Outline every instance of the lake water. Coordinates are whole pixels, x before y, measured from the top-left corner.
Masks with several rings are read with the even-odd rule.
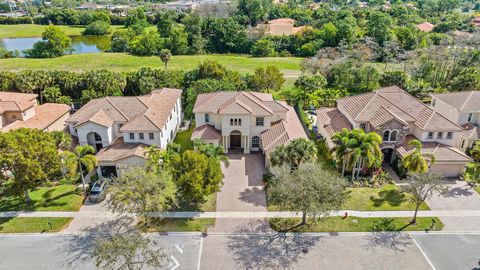
[[[107,36],[72,36],[71,39],[72,40],[73,54],[90,53],[97,53],[105,51],[110,49],[110,38]],[[0,38],[0,47],[10,51],[17,50],[24,51],[22,50],[31,49],[36,42],[42,39],[38,37],[36,38]]]

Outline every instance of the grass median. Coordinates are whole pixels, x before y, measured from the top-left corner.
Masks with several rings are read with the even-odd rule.
[[[144,232],[202,232],[215,224],[215,218],[200,218],[196,219],[180,218],[164,218],[162,219],[148,219],[148,222],[142,221],[139,222],[138,227]]]
[[[307,224],[308,225],[298,226],[302,220],[298,218],[273,218],[269,220],[271,228],[277,231],[308,232],[367,232],[390,231],[423,231],[428,230],[437,231],[441,231],[444,225],[441,222],[437,217],[421,217],[417,218],[417,225],[411,225],[410,223],[411,217],[381,218],[367,218],[351,217],[351,216],[344,219],[341,217],[329,217],[321,219],[316,222],[309,220]]]
[[[73,218],[56,217],[58,218],[36,217],[15,217],[13,218],[0,218],[0,233],[35,233],[52,232],[56,232],[60,231],[64,229],[69,225]]]

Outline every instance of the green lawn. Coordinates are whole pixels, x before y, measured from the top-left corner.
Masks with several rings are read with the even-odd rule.
[[[178,208],[171,211],[190,211],[211,212],[215,212],[216,210],[216,197],[217,193],[216,192],[214,193],[209,195],[206,199],[204,203],[200,205],[190,205],[190,202],[183,202],[185,203],[180,202]]]
[[[400,192],[395,185],[386,185],[379,188],[347,188],[347,195],[348,197],[342,209],[353,210],[376,211],[393,210],[415,210],[415,205],[409,201],[409,194]],[[427,204],[423,203],[418,210],[430,210]]]
[[[432,223],[432,217],[425,217],[417,218],[417,225],[409,225],[410,218],[366,218],[350,217],[343,219],[340,217],[329,217],[318,221],[315,224],[312,220],[305,226],[295,227],[302,220],[291,218],[274,218],[269,220],[271,228],[277,231],[313,232],[358,232],[381,231],[423,231],[429,228]],[[436,222],[433,228],[434,231],[438,231],[442,230],[444,226],[438,218],[433,218]]]
[[[208,227],[212,226],[216,223],[214,218],[206,218],[192,219],[180,218],[176,219],[170,218],[163,219],[150,219],[146,227],[144,222],[140,222],[138,226],[145,232],[193,232],[197,231],[199,232],[203,231]]]
[[[181,131],[177,132],[177,134],[174,140],[174,143],[181,145],[182,151],[188,150],[192,150],[193,148],[193,144],[191,140],[191,136],[194,128],[194,123],[191,123],[191,126],[189,130]]]
[[[474,187],[474,189],[476,192],[480,194],[480,186],[478,185]]]
[[[25,58],[9,59],[0,59],[0,70],[17,70],[30,69],[53,70],[83,71],[94,69],[108,69],[114,71],[134,71],[142,67],[163,68],[163,64],[158,56],[145,57],[134,56],[123,53],[99,53],[97,54],[79,54],[47,59],[29,59]],[[227,67],[238,71],[242,73],[251,73],[256,68],[272,65],[276,66],[280,69],[287,75],[299,75],[302,58],[292,57],[279,57],[255,58],[243,55],[231,55],[227,54],[223,55],[215,54],[209,55],[183,55],[173,56],[168,66],[169,69],[184,70],[194,69],[199,63],[208,59],[217,61]]]
[[[16,25],[0,25],[0,38],[11,38],[32,37],[40,37],[46,26],[47,25],[25,24],[18,24]],[[61,25],[56,27],[60,27],[67,35],[72,36],[76,36],[81,35],[82,31],[84,30],[84,26],[65,26]],[[124,26],[112,26],[112,30],[121,28]]]
[[[5,196],[0,199],[0,211],[20,211],[24,210],[31,211],[78,211],[82,204],[83,198],[79,192],[77,192],[75,186],[71,185],[60,185],[52,187],[43,187],[32,190],[29,193],[32,200],[28,205],[23,197],[13,196]]]
[[[56,218],[34,217],[17,217],[13,218],[0,218],[0,233],[27,233],[50,232],[57,232],[62,230],[67,227],[72,220],[72,218]],[[51,221],[51,228],[48,222]]]

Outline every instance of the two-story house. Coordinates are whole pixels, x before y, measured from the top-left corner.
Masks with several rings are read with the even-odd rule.
[[[63,104],[46,103],[39,106],[37,102],[37,95],[35,94],[20,93],[14,92],[0,92],[0,130],[4,132],[20,128],[27,128],[38,129],[46,131],[61,131],[65,129],[65,125],[64,121],[70,116],[70,106]]]
[[[90,144],[97,150],[98,171],[99,177],[106,177],[120,173],[120,169],[133,165],[144,166],[144,160],[145,146],[154,145],[160,148],[166,148],[167,144],[174,139],[182,118],[181,90],[164,88],[152,91],[149,95],[134,97],[109,97],[94,99],[86,104],[66,121],[71,135],[77,137],[80,145]]]
[[[444,116],[462,127],[461,138],[457,142],[456,146],[464,151],[467,150],[480,140],[480,91],[465,91],[460,92],[430,95],[432,98],[431,105],[433,109]]]
[[[413,150],[408,145],[408,140],[417,139],[422,142],[424,152],[433,153],[436,157],[436,162],[430,167],[430,171],[439,173],[447,177],[454,177],[463,171],[465,164],[470,160],[457,146],[462,137],[463,128],[413,97],[403,90],[396,86],[381,88],[375,91],[353,96],[345,97],[337,100],[337,108],[321,108],[317,110],[317,127],[321,136],[325,138],[328,146],[333,147],[330,137],[343,128],[361,128],[367,132],[374,131],[381,135],[383,140],[381,147],[384,154],[384,162],[391,163]]]
[[[308,138],[308,137],[294,109],[286,103],[281,101],[275,101],[271,94],[252,92],[237,91],[239,92],[220,92],[201,94],[198,96],[193,109],[195,116],[196,127],[192,134],[192,139],[200,139],[205,142],[223,146],[226,153],[233,149],[238,149],[246,153],[261,151],[265,154],[266,165],[268,166],[268,161],[269,153],[276,147],[281,144],[286,144],[290,141],[297,138]]]

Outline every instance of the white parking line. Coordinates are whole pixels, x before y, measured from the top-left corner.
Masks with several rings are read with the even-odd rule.
[[[413,236],[410,236],[415,244],[423,255],[426,260],[429,264],[433,270],[437,270],[436,269],[435,267],[426,254],[418,243]]]
[[[181,265],[179,263],[173,255],[171,255],[171,259],[173,260],[174,264],[172,267],[172,268],[169,269],[174,270],[179,266]]]
[[[201,238],[199,250],[199,252],[197,264],[197,270],[200,270],[201,259],[202,255],[203,245],[204,238],[202,236]]]
[[[183,249],[181,248],[180,247],[178,244],[175,244],[175,248],[179,251],[179,253],[183,255]]]

